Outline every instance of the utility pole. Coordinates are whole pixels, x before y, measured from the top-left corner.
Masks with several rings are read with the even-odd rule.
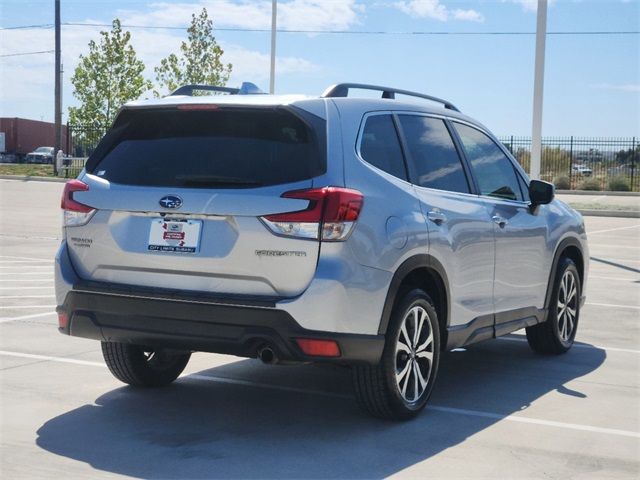
[[[535,60],[534,85],[533,108],[531,158],[530,175],[532,179],[540,179],[541,157],[542,148],[541,139],[543,101],[544,74],[545,58],[546,23],[547,17],[547,0],[538,0],[537,11],[536,43]]]
[[[57,166],[55,160],[58,151],[61,147],[61,111],[62,107],[61,94],[61,30],[60,7],[60,0],[55,0],[55,88],[55,105],[54,109],[55,135],[54,160],[53,164],[54,174],[57,175]]]
[[[276,44],[276,37],[277,15],[277,0],[272,0],[272,13],[271,36],[271,48],[270,71],[270,82],[269,93],[274,95],[275,89],[275,66]]]

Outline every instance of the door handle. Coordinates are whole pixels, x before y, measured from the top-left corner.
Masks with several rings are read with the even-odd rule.
[[[440,225],[446,222],[447,218],[445,214],[439,211],[435,210],[432,210],[427,213],[427,218],[432,221],[438,225]]]
[[[501,228],[503,228],[508,224],[508,220],[498,215],[494,215],[492,218],[494,222],[494,223],[498,224]]]

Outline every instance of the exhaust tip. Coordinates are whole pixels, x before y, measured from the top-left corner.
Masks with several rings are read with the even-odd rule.
[[[268,364],[272,364],[277,363],[277,357],[275,353],[272,348],[267,346],[262,348],[258,350],[258,357],[263,363]]]

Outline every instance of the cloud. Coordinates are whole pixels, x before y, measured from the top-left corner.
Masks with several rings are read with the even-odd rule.
[[[396,2],[392,6],[407,14],[414,17],[429,18],[444,22],[451,19],[455,20],[481,22],[484,22],[484,16],[475,10],[470,9],[466,10],[460,9],[450,10],[438,0],[405,0]]]
[[[591,88],[609,90],[626,92],[631,93],[640,93],[640,84],[619,84],[619,85],[604,83],[596,84],[590,85]]]
[[[531,12],[536,12],[537,8],[538,0],[501,0],[504,2],[508,2],[517,4],[521,5],[524,11]],[[551,6],[556,0],[548,0],[548,5]]]
[[[53,120],[53,84],[54,54],[3,57],[0,72],[0,111],[9,116],[24,116],[28,118]],[[87,26],[65,26],[62,32],[63,94],[63,121],[66,117],[67,107],[76,104],[70,80],[77,65],[79,55],[88,52],[88,42],[92,39],[98,41],[100,31],[108,28]],[[186,32],[148,29],[134,29],[131,40],[139,58],[147,65],[143,76],[154,81],[155,77],[153,69],[170,53],[179,51],[179,46],[186,36]],[[238,85],[243,81],[253,81],[266,88],[269,75],[269,57],[268,44],[263,51],[255,51],[233,43],[218,41],[224,50],[223,62],[234,64],[229,84]],[[54,40],[53,29],[22,29],[0,31],[0,50],[5,54],[27,51],[51,50]],[[293,74],[305,76],[320,71],[321,67],[304,58],[292,56],[281,56],[276,59],[276,75]],[[86,23],[105,23],[105,20],[87,20]]]
[[[245,28],[266,29],[271,27],[271,0],[246,1],[237,2],[229,0],[201,0],[194,2],[173,3],[165,2],[151,3],[146,11],[134,10],[121,10],[117,12],[124,24],[151,26],[157,25],[170,26],[183,26],[189,24],[192,14],[198,12],[203,8],[207,8],[209,15],[214,21],[215,26]],[[278,27],[285,29],[321,30],[328,29],[347,29],[358,22],[358,15],[364,11],[364,6],[357,4],[355,0],[279,0],[278,5]]]

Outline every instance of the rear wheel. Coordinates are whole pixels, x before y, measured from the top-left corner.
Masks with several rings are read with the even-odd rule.
[[[360,365],[353,368],[356,397],[360,406],[373,415],[378,417],[399,420],[412,418],[425,407],[434,385],[438,367],[440,352],[440,338],[437,314],[431,299],[424,291],[416,289],[405,294],[393,311],[382,359],[378,365]]]
[[[577,330],[580,310],[581,287],[579,274],[575,263],[569,258],[562,258],[559,263],[552,291],[552,300],[550,304],[547,321],[526,329],[527,339],[532,349],[538,352],[559,354],[567,352],[573,344]]]
[[[132,386],[145,387],[158,387],[166,385],[172,382],[182,373],[190,358],[190,353],[180,352],[171,350],[145,347],[138,345],[113,342],[102,342],[102,350],[105,361],[112,374],[119,380]]]

